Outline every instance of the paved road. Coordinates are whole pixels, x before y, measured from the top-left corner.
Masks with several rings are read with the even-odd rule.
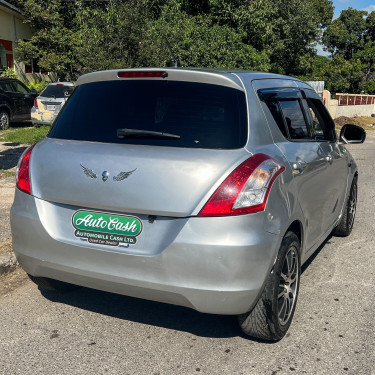
[[[360,166],[359,187],[359,206],[354,231],[349,238],[329,238],[304,270],[301,282],[301,290],[295,317],[287,337],[278,343],[270,344],[249,340],[240,333],[234,318],[201,314],[188,309],[85,289],[67,295],[42,293],[29,281],[8,296],[0,297],[0,374],[151,374],[265,374],[269,375],[294,374],[375,374],[374,348],[375,285],[374,236],[375,188],[374,184],[375,154],[375,137],[370,137],[364,145],[350,147]]]

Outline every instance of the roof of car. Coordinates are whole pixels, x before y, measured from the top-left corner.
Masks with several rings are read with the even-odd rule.
[[[264,79],[277,78],[282,79],[297,80],[296,78],[270,73],[266,73],[253,71],[237,70],[232,69],[228,70],[222,69],[183,68],[137,68],[135,69],[119,69],[94,72],[83,75],[77,80],[76,85],[77,86],[88,83],[103,81],[110,81],[127,79],[148,80],[148,77],[133,77],[123,78],[118,76],[118,72],[154,72],[156,71],[166,73],[168,74],[162,77],[152,78],[158,80],[172,80],[190,82],[197,82],[211,84],[216,84],[234,88],[244,90],[242,83],[239,78],[240,77],[245,75],[250,79]]]
[[[47,84],[50,86],[51,85],[61,85],[70,86],[74,86],[74,83],[70,82],[55,82]]]

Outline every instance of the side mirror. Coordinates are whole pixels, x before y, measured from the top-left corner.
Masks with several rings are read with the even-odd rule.
[[[340,132],[340,141],[341,141],[346,144],[359,144],[364,142],[366,138],[366,134],[365,130],[361,127],[356,125],[351,124],[347,124],[342,127],[342,128]]]
[[[33,94],[38,94],[36,90],[35,89],[31,89],[30,93],[31,92]]]

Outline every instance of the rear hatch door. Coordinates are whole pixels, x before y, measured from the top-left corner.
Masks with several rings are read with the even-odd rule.
[[[31,159],[32,194],[43,200],[86,208],[130,213],[182,217],[192,215],[198,204],[214,186],[218,185],[235,166],[248,156],[244,148],[247,141],[248,131],[245,93],[239,89],[223,85],[158,79],[144,80],[131,79],[89,82],[78,86],[63,108],[48,137],[36,146]],[[129,128],[133,133],[128,136]]]

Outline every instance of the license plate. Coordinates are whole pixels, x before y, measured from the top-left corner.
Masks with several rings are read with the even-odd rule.
[[[137,241],[137,237],[141,234],[143,226],[142,222],[138,217],[92,211],[79,210],[74,213],[72,219],[72,224],[75,230],[74,235],[79,238],[95,244],[126,247],[130,245],[135,245]]]
[[[55,105],[46,105],[46,109],[51,111],[55,111],[56,107]]]

